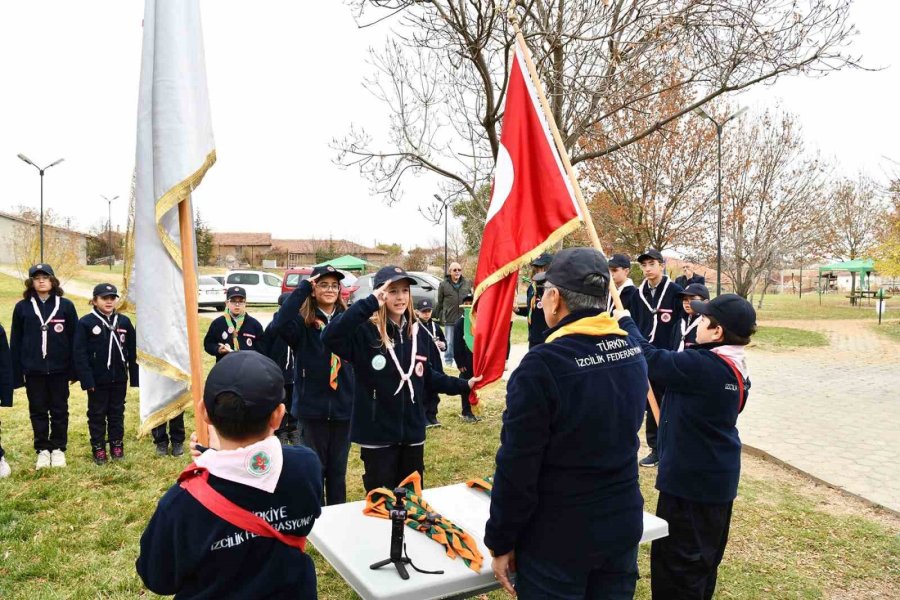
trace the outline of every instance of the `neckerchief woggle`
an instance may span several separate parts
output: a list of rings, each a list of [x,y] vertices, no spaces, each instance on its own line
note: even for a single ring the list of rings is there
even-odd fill
[[[34,296],[31,297],[31,302],[35,313],[41,325],[42,339],[42,358],[46,358],[47,354],[48,330],[48,324],[55,316],[59,310],[60,302],[58,295],[54,295],[55,299],[55,306],[46,320],[44,321],[36,300]]]
[[[226,322],[228,326],[228,333],[232,333],[232,339],[235,350],[240,350],[238,335],[238,333],[243,324],[246,313],[241,314],[241,316],[236,319],[233,318],[229,310],[226,310],[224,314]]]
[[[411,377],[414,370],[416,361],[417,343],[418,322],[414,322],[412,328],[412,342],[411,359],[409,369],[404,373],[393,347],[393,343],[389,344],[387,348],[390,356],[400,376],[400,382],[397,389],[394,393],[394,396],[398,394],[405,384],[409,386],[410,398],[414,404],[414,388],[411,381]],[[400,330],[401,339],[403,334],[401,323]]]
[[[653,323],[651,331],[648,337],[648,341],[652,343],[654,341],[658,322],[658,312],[668,287],[671,281],[667,276],[655,308],[651,307],[643,292],[645,284],[649,290],[649,282],[646,278],[642,283],[638,293],[642,301],[645,305],[653,318]]]
[[[688,326],[684,325],[690,318],[680,320],[681,339],[677,351],[680,352],[684,350],[685,346],[685,338],[690,332],[698,327],[700,320],[699,318],[695,318],[693,322]]]
[[[92,310],[92,314],[97,317],[110,333],[110,337],[108,349],[107,367],[108,371],[111,367],[111,363],[113,344],[115,344],[118,350],[123,363],[127,366],[127,363],[122,346],[119,339],[118,339],[116,330],[118,321],[118,314],[114,312],[112,313],[113,319],[111,324],[94,308]]]
[[[611,316],[615,307],[611,293],[608,297],[607,307],[607,311]],[[621,291],[630,286],[634,287],[634,285],[630,278],[626,278],[625,282],[623,283],[621,287],[616,287],[621,296]],[[627,305],[622,307],[627,310],[628,309]]]

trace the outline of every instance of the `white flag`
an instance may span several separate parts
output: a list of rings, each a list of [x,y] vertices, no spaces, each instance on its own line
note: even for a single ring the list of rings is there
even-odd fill
[[[178,414],[191,404],[190,364],[186,324],[187,317],[185,307],[177,205],[187,198],[216,160],[208,97],[199,5],[198,0],[146,0],[143,27],[143,43],[137,126],[134,271],[131,284],[131,298],[136,303],[138,361],[140,365],[140,399],[141,435]]]

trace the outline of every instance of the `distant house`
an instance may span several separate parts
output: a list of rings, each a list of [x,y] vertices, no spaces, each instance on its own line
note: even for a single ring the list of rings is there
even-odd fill
[[[213,253],[216,264],[230,266],[245,264],[258,267],[264,259],[275,260],[278,267],[307,266],[320,262],[325,258],[350,254],[380,265],[388,253],[376,248],[370,248],[342,239],[275,239],[268,233],[239,233],[212,233],[213,241]]]
[[[39,222],[8,213],[0,212],[0,264],[13,264],[17,263],[16,254],[16,246],[22,235],[30,235],[36,237],[40,235]],[[51,235],[61,238],[76,251],[77,263],[83,265],[87,263],[87,241],[90,235],[73,230],[44,224],[45,239]]]
[[[262,257],[270,251],[272,246],[271,233],[238,233],[212,233],[213,243],[213,254],[216,264],[225,265],[231,262],[242,263],[247,263],[253,266],[260,264]]]

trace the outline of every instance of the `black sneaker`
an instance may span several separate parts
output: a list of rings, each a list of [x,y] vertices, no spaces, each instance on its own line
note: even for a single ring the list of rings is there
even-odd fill
[[[173,442],[172,445],[172,456],[178,457],[183,455],[184,453],[183,443]]]
[[[461,415],[462,420],[467,423],[475,423],[479,421],[479,420],[475,415],[471,414],[463,414],[465,415]]]
[[[94,447],[92,452],[93,456],[93,460],[96,465],[102,465],[107,463],[108,459],[107,452],[105,446],[97,446],[99,447]]]
[[[111,457],[113,461],[123,460],[125,458],[124,447],[123,442],[111,442],[110,447],[110,451]]]
[[[645,458],[640,460],[639,463],[640,466],[650,468],[658,466],[659,460],[658,454],[655,449],[651,449],[651,451]]]
[[[157,442],[156,445],[156,452],[157,456],[168,456],[168,446],[169,446],[168,442]]]

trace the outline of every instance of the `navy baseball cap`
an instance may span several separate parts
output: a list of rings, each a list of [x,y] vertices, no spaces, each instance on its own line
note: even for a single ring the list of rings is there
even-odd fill
[[[419,300],[416,304],[416,310],[423,311],[429,311],[433,310],[433,304],[428,298],[424,298]]]
[[[748,337],[752,334],[756,324],[756,313],[751,303],[738,295],[729,293],[718,296],[709,302],[697,301],[692,301],[690,305],[693,311],[699,314],[711,316],[726,330],[742,337]]]
[[[611,268],[615,267],[618,268],[631,269],[631,259],[629,255],[623,254],[614,254],[608,261],[609,267]]]
[[[245,415],[249,418],[260,418],[271,414],[284,399],[284,378],[281,368],[267,356],[255,351],[240,351],[226,354],[210,371],[205,382],[203,398],[208,415],[214,415],[217,396],[224,392],[231,392],[240,397],[243,402]]]
[[[226,294],[226,298],[229,300],[234,297],[242,297],[246,299],[246,292],[244,288],[240,286],[233,286],[228,288]]]
[[[598,297],[608,289],[608,282],[610,278],[608,262],[602,253],[592,248],[567,248],[557,253],[546,272],[546,281],[554,285],[576,292]]]
[[[331,265],[323,265],[314,267],[310,276],[311,277],[329,275],[337,277],[338,280],[342,280],[345,276],[344,274]]]
[[[638,262],[640,263],[646,260],[656,260],[661,263],[664,262],[664,258],[661,253],[657,249],[650,248],[638,257]]]
[[[682,291],[675,295],[679,297],[694,296],[698,296],[705,300],[709,300],[709,290],[705,285],[697,283],[691,283]]]
[[[41,263],[43,264],[36,264],[29,268],[28,274],[29,278],[33,278],[36,274],[41,273],[52,277],[55,276],[54,272],[50,264]]]
[[[551,254],[545,252],[541,254],[531,262],[531,266],[541,267],[545,267],[551,264],[553,257]]]
[[[405,280],[412,285],[416,283],[416,280],[409,276],[404,269],[398,266],[390,265],[381,268],[375,274],[373,282],[373,288],[377,289],[386,283],[392,283],[398,281]]]
[[[117,289],[114,285],[107,283],[102,283],[95,286],[93,290],[93,297],[99,297],[112,296],[119,297]]]

